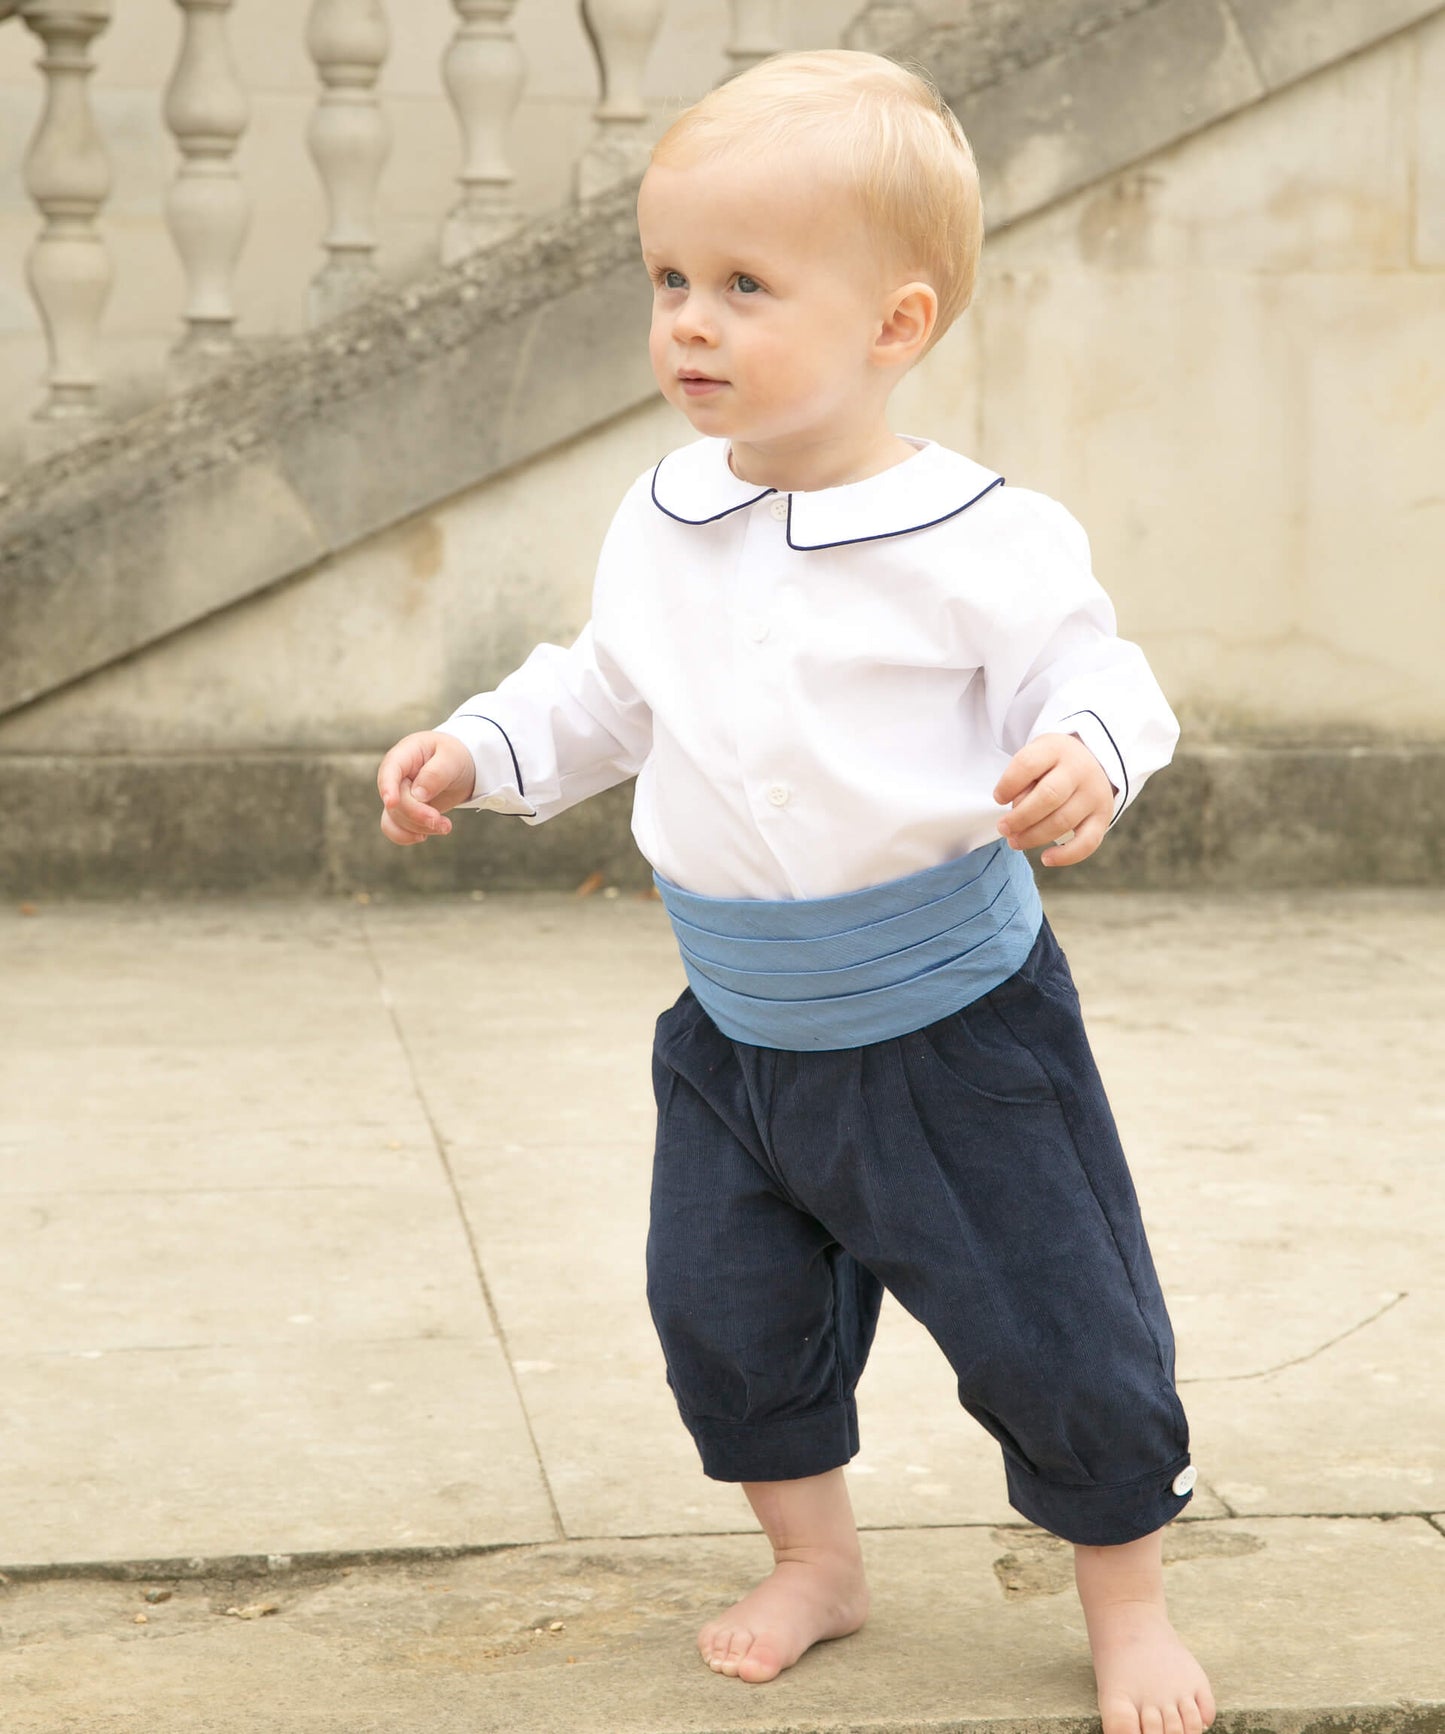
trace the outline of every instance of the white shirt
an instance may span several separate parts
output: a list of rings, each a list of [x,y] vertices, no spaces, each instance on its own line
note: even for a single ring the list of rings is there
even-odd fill
[[[492,692],[475,695],[441,727],[470,748],[478,777],[468,807],[520,815],[533,824],[636,774],[633,833],[644,856],[665,878],[702,895],[775,899],[831,896],[915,872],[996,840],[1000,808],[991,793],[1013,753],[1040,733],[1075,733],[1096,756],[1116,789],[1115,818],[1172,753],[1179,728],[1138,646],[1116,637],[1114,609],[1092,574],[1086,534],[1062,506],[930,441],[910,440],[918,454],[868,479],[824,490],[786,494],[741,481],[729,468],[726,440],[703,439],[671,453],[629,489],[605,538],[596,575],[592,620],[569,649],[543,643]]]

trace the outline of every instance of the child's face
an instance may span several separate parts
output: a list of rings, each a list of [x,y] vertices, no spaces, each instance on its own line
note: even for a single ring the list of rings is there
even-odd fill
[[[887,286],[861,220],[841,193],[801,165],[765,165],[726,159],[687,166],[653,165],[643,181],[637,210],[643,253],[655,288],[649,354],[662,393],[700,432],[780,453],[853,434],[881,419],[893,377],[871,359],[872,346],[886,315]]]

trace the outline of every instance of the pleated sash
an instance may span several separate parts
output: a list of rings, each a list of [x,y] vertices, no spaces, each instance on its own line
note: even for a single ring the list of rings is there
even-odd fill
[[[918,1030],[983,996],[1017,972],[1039,932],[1043,911],[1026,857],[1000,840],[954,860],[862,890],[815,900],[722,899],[695,894],[653,875],[676,934],[689,984],[704,1009],[726,1035],[749,1044],[795,1051],[819,1051],[857,1047]]]

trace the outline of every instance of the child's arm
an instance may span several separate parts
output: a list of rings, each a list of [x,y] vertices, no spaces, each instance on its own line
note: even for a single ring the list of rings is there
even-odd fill
[[[408,735],[388,752],[377,775],[384,808],[381,830],[392,841],[406,846],[451,831],[443,813],[457,807],[493,810],[539,824],[570,806],[637,773],[651,748],[651,713],[588,625],[569,649],[543,643],[493,691],[473,695],[439,728]]]
[[[998,744],[1011,757],[994,791],[995,800],[1014,809],[999,821],[999,831],[1015,849],[1055,843],[1040,859],[1048,867],[1074,864],[1090,856],[1151,773],[1169,761],[1180,729],[1138,645],[1118,637],[1113,605],[1092,574],[1087,536],[1065,508],[1043,496],[1016,489],[1006,508],[1015,514],[1007,550],[1013,582],[983,628],[986,705]]]

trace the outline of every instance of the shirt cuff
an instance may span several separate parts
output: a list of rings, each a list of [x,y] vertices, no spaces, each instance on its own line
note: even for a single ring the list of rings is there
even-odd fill
[[[435,730],[457,739],[468,749],[473,761],[475,776],[473,794],[469,800],[457,804],[457,810],[489,811],[535,819],[537,810],[526,798],[519,763],[511,742],[499,723],[475,713],[456,713]]]
[[[1114,791],[1115,799],[1110,825],[1118,818],[1131,797],[1128,772],[1113,736],[1099,716],[1092,711],[1080,711],[1061,719],[1053,726],[1058,732],[1074,734],[1097,760],[1107,776]]]

